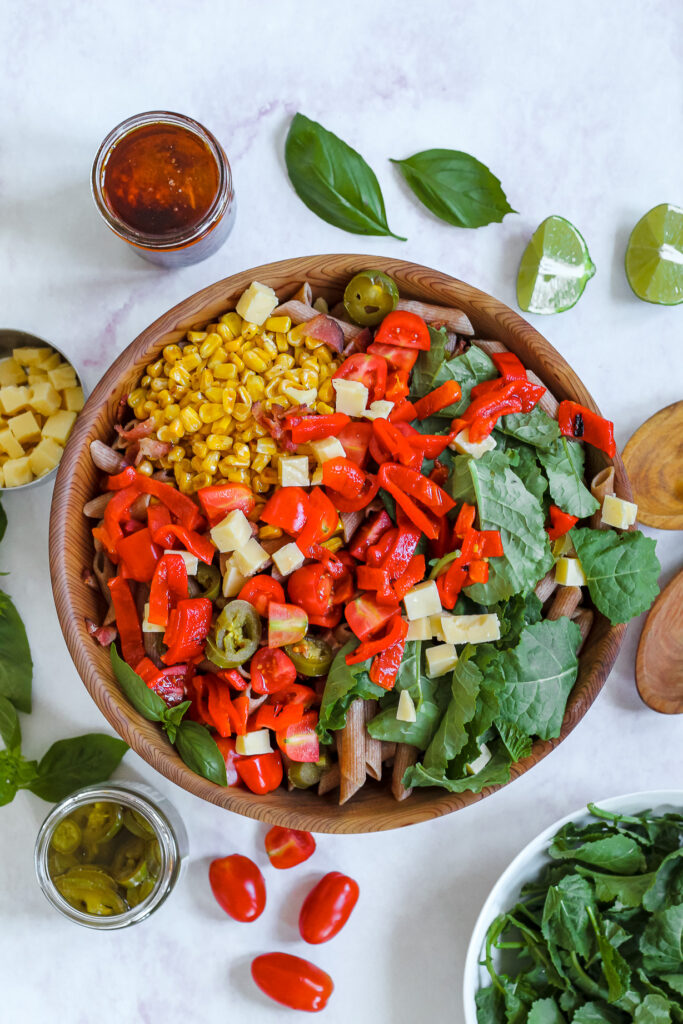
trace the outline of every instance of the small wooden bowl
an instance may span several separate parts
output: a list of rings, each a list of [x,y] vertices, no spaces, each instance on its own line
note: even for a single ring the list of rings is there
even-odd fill
[[[129,704],[114,679],[107,653],[86,633],[85,618],[97,620],[101,612],[97,593],[82,582],[82,570],[92,564],[91,522],[82,515],[83,505],[96,494],[99,475],[89,456],[89,443],[96,438],[110,443],[118,405],[165,345],[182,340],[187,330],[202,326],[233,306],[241,293],[254,279],[273,287],[282,301],[293,294],[304,280],[309,280],[314,292],[337,302],[351,276],[372,264],[395,278],[402,296],[462,309],[473,323],[477,337],[502,341],[562,399],[571,399],[599,411],[588,391],[559,353],[528,323],[496,299],[446,274],[402,260],[344,254],[296,258],[249,269],[205,288],[174,307],[150,326],[119,356],[100,381],[78,419],[61,462],[52,502],[50,532],[50,565],[55,602],[66,642],[84,684],[111,725],[140,755],[166,777],[208,801],[268,823],[319,832],[356,833],[397,828],[435,818],[467,806],[499,787],[492,787],[479,794],[450,794],[437,789],[416,789],[405,802],[394,801],[387,784],[370,781],[342,808],[336,804],[337,792],[319,798],[315,792],[278,790],[261,798],[239,788],[222,788],[193,773],[186,767],[157,726],[144,720]],[[545,756],[577,725],[606,681],[624,637],[625,625],[613,626],[598,613],[580,658],[579,676],[569,700],[560,738],[535,742],[531,755],[513,768],[513,778],[525,772]],[[616,492],[630,500],[631,491],[622,461],[615,456]],[[588,477],[610,464],[602,453],[587,446]]]

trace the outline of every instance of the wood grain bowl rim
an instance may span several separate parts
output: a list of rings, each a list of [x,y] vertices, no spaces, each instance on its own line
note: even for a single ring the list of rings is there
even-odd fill
[[[503,787],[488,787],[481,793],[450,794],[441,790],[418,789],[404,802],[395,801],[384,783],[368,782],[346,806],[338,807],[336,792],[322,798],[314,792],[278,790],[261,798],[241,789],[223,788],[189,771],[156,724],[145,721],[128,703],[114,679],[107,651],[96,644],[86,631],[85,617],[98,619],[98,595],[83,583],[81,573],[92,559],[91,525],[82,514],[83,504],[96,492],[98,475],[89,456],[89,443],[97,437],[109,442],[117,406],[162,346],[181,339],[190,327],[201,326],[233,304],[244,289],[255,279],[274,287],[281,301],[291,295],[305,278],[320,292],[338,296],[351,276],[371,264],[395,277],[403,296],[463,309],[473,322],[477,337],[500,339],[545,381],[558,398],[571,398],[599,412],[597,405],[573,370],[547,340],[513,310],[491,296],[444,273],[403,260],[354,254],[337,254],[293,258],[248,269],[212,284],[183,300],[151,324],[117,357],[94,389],[76,423],[60,464],[51,507],[49,548],[52,585],[59,621],[71,656],[88,691],[113,728],[145,760],[174,783],[212,803],[265,822],[317,832],[358,833],[397,828],[436,818],[475,802]],[[612,626],[598,613],[581,657],[579,675],[569,699],[560,737],[534,743],[531,755],[513,767],[511,781],[532,767],[558,745],[580,721],[603,686],[617,656],[626,626]],[[614,459],[617,493],[629,499],[632,492],[619,454]],[[611,463],[601,452],[587,450],[588,472],[593,473]]]

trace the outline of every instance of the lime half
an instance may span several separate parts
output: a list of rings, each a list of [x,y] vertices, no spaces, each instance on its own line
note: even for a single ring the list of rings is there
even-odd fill
[[[517,279],[517,300],[520,308],[525,311],[542,314],[558,313],[569,309],[575,305],[583,292],[587,282],[595,273],[595,267],[591,260],[585,241],[578,230],[565,218],[555,215],[543,221],[535,231],[522,256]]]
[[[653,303],[671,305],[683,303],[683,212],[681,208],[666,204],[660,204],[652,209],[639,220],[632,231],[626,251],[625,264],[626,274],[631,288],[640,299]]]

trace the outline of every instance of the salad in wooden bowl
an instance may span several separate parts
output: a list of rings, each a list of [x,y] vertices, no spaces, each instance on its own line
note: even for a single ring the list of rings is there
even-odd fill
[[[284,261],[231,277],[193,296],[152,325],[116,360],[87,403],[62,461],[52,509],[50,566],[64,636],[87,687],[120,735],[165,775],[209,800],[265,820],[318,831],[360,831],[397,827],[459,808],[528,769],[570,731],[594,699],[615,660],[626,620],[649,607],[658,590],[654,542],[632,529],[636,515],[611,427],[565,362],[530,326],[497,301],[443,274],[396,260],[335,256]]]

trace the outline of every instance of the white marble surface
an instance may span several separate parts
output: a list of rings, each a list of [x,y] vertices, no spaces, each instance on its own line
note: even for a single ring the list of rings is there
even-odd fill
[[[71,354],[91,387],[117,354],[157,315],[195,290],[238,269],[293,255],[342,251],[402,256],[450,272],[513,304],[517,263],[530,232],[551,212],[569,217],[584,233],[598,271],[577,308],[558,317],[532,319],[582,376],[603,409],[614,418],[620,444],[649,414],[681,397],[681,308],[655,308],[633,298],[622,271],[624,245],[634,221],[657,202],[681,202],[681,8],[664,0],[560,3],[348,0],[344,5],[206,0],[103,4],[9,0],[2,15],[3,100],[0,106],[0,288],[3,324],[34,331]],[[641,622],[634,622],[604,692],[581,724],[557,751],[513,786],[459,814],[397,834],[320,838],[317,857],[293,873],[268,871],[261,845],[265,829],[173,788],[130,752],[119,777],[150,779],[172,797],[187,823],[193,848],[188,871],[170,902],[152,920],[125,933],[95,934],[64,921],[48,907],[34,880],[31,848],[47,805],[25,793],[0,812],[0,1020],[36,1024],[48,1013],[66,1024],[175,1024],[232,1018],[266,1024],[295,1016],[268,1003],[251,984],[248,967],[252,955],[274,948],[308,956],[296,933],[297,908],[308,884],[330,868],[344,869],[358,879],[363,895],[348,929],[311,957],[332,973],[337,987],[324,1019],[330,1022],[461,1022],[461,973],[470,929],[493,880],[521,846],[551,821],[592,798],[682,783],[681,722],[646,710],[634,690],[633,664]],[[203,264],[176,272],[161,271],[134,257],[101,223],[89,195],[90,164],[100,140],[113,125],[132,113],[156,107],[182,111],[207,124],[222,141],[232,161],[238,199],[237,226],[225,249]],[[50,486],[5,500],[10,526],[0,551],[6,586],[26,620],[35,661],[35,712],[22,718],[25,752],[36,757],[56,738],[106,726],[75,672],[62,639],[51,596],[46,555]],[[393,229],[410,241],[352,237],[316,219],[296,198],[285,177],[282,149],[289,118],[298,109],[319,120],[361,151],[379,174]],[[502,180],[517,215],[472,233],[437,222],[413,201],[387,160],[434,146],[461,148],[487,163]],[[252,926],[235,924],[214,905],[207,883],[207,861],[235,850],[254,857],[267,873],[268,911]],[[681,566],[680,534],[657,534],[664,582]]]

